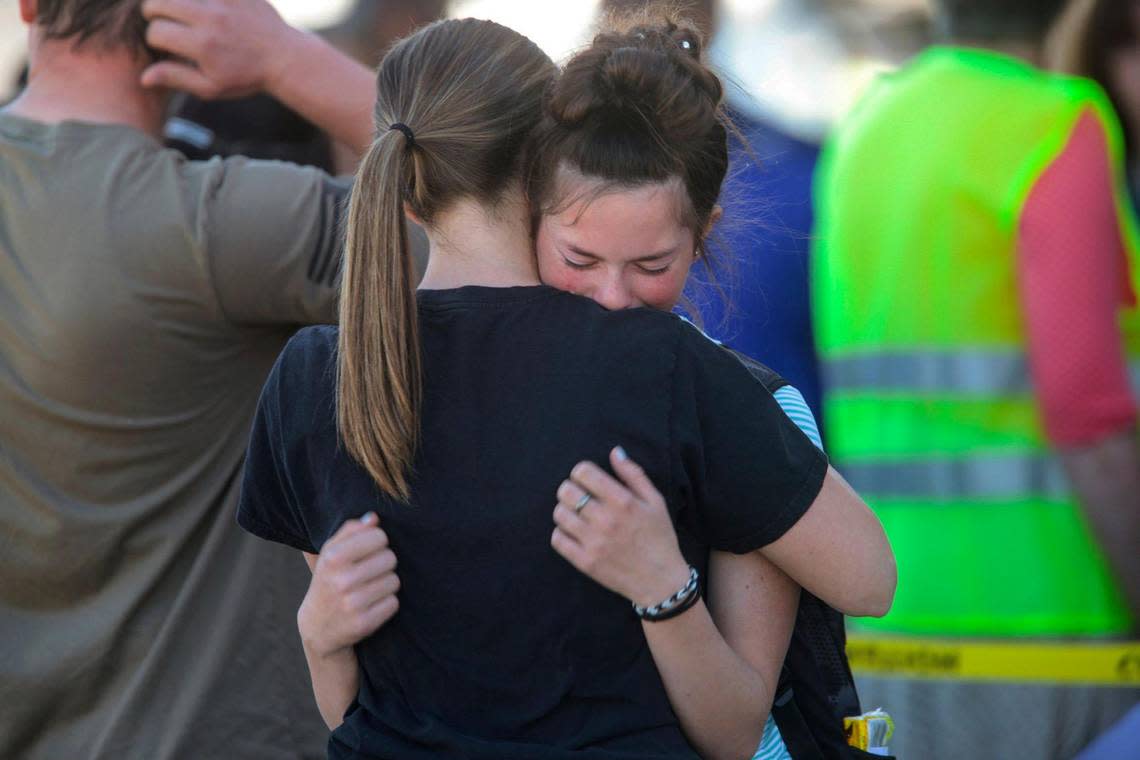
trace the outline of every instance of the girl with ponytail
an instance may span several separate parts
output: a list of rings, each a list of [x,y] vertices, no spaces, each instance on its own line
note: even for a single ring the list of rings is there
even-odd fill
[[[298,617],[319,703],[331,728],[331,757],[610,758],[695,758],[751,755],[770,706],[790,610],[786,595],[769,620],[741,620],[733,610],[752,610],[748,583],[779,585],[782,578],[768,565],[752,565],[731,584],[705,583],[709,550],[759,557],[762,548],[806,587],[877,610],[887,582],[864,571],[870,562],[850,562],[851,577],[819,579],[820,555],[851,535],[881,555],[882,533],[863,542],[868,512],[743,363],[662,309],[604,309],[592,300],[540,285],[524,188],[524,156],[538,179],[527,186],[547,219],[555,219],[565,178],[585,180],[597,204],[615,187],[647,192],[646,203],[674,244],[645,256],[658,268],[685,267],[714,217],[717,165],[644,177],[641,155],[676,149],[643,110],[640,131],[615,123],[613,158],[633,173],[598,187],[594,165],[566,163],[562,140],[527,142],[544,118],[544,94],[554,86],[554,65],[528,40],[491,22],[464,20],[431,25],[393,47],[379,68],[375,140],[361,168],[351,204],[341,299],[341,327],[302,329],[284,351],[265,386],[250,444],[238,521],[249,531],[304,551],[316,573]],[[427,273],[414,291],[404,215],[423,225],[431,244]],[[667,47],[670,67],[684,44],[644,28],[616,42],[615,65],[647,39]],[[661,287],[641,303],[663,307],[669,290]],[[717,623],[700,597],[716,587]],[[590,463],[608,457],[618,479]],[[545,185],[540,163],[559,158]],[[706,698],[720,713],[698,709]]]
[[[383,491],[406,502],[410,496],[408,477],[418,436],[422,365],[415,295],[415,270],[408,241],[405,213],[432,230],[438,216],[460,197],[491,207],[510,204],[502,196],[517,185],[523,145],[540,112],[539,99],[555,73],[552,62],[530,41],[499,25],[471,21],[441,23],[396,45],[380,66],[375,121],[377,136],[362,161],[349,207],[339,320],[337,419],[346,450],[365,467]]]

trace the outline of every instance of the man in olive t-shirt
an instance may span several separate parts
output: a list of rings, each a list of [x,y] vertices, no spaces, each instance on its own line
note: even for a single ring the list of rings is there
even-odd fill
[[[190,162],[159,144],[165,94],[141,87],[140,75],[154,59],[142,44],[138,3],[126,0],[105,10],[75,14],[76,0],[22,0],[21,9],[30,26],[31,75],[28,88],[0,117],[0,758],[276,758],[321,756],[327,734],[313,702],[294,617],[309,573],[296,553],[256,540],[235,528],[234,511],[249,425],[263,381],[282,346],[300,324],[333,321],[339,261],[337,223],[347,187],[310,168],[237,159]],[[307,72],[287,78],[273,94],[359,150],[372,130],[346,102],[372,99],[373,75],[314,39],[287,29],[263,2],[225,3],[231,13],[261,14],[226,26],[266,37]],[[319,80],[323,69],[338,85]]]

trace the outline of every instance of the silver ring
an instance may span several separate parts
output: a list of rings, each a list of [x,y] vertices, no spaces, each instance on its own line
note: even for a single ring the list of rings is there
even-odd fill
[[[592,498],[592,495],[587,491],[577,502],[574,507],[576,514],[581,512],[589,502]]]

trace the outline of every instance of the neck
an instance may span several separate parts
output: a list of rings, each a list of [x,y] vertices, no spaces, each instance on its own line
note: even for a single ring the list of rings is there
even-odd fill
[[[33,27],[30,37],[29,71],[27,88],[4,110],[18,116],[51,124],[70,120],[130,126],[156,137],[161,136],[166,104],[166,94],[142,88],[139,81],[142,71],[149,63],[148,59],[134,54],[123,46],[105,51],[93,42],[78,47],[70,40],[43,39]]]
[[[1023,61],[1037,67],[1042,67],[1044,63],[1044,50],[1042,46],[1032,42],[1016,40],[995,40],[991,41],[973,40],[956,40],[953,44],[959,47],[980,49],[1000,53]]]
[[[427,232],[429,240],[429,260],[425,275],[420,285],[423,289],[450,289],[470,285],[493,287],[527,286],[540,284],[529,228],[528,211],[520,195],[518,200],[489,209],[473,201],[461,200],[448,209]]]

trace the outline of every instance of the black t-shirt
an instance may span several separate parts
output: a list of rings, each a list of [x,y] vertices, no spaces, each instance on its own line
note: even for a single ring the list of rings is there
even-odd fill
[[[589,300],[544,287],[466,288],[418,293],[425,375],[421,447],[415,459],[410,506],[390,501],[338,443],[335,421],[336,327],[306,328],[286,346],[263,391],[253,429],[238,516],[241,525],[257,535],[315,553],[345,520],[375,509],[399,560],[401,609],[391,621],[357,646],[362,678],[357,699],[330,740],[330,757],[428,758],[694,758],[667,699],[638,620],[627,601],[578,572],[549,547],[556,488],[580,459],[606,463],[609,449],[619,443],[643,466],[665,497],[690,561],[702,565],[709,548],[738,552],[752,551],[780,537],[811,506],[826,473],[826,459],[780,410],[774,399],[734,356],[673,315],[650,310],[606,311]]]

